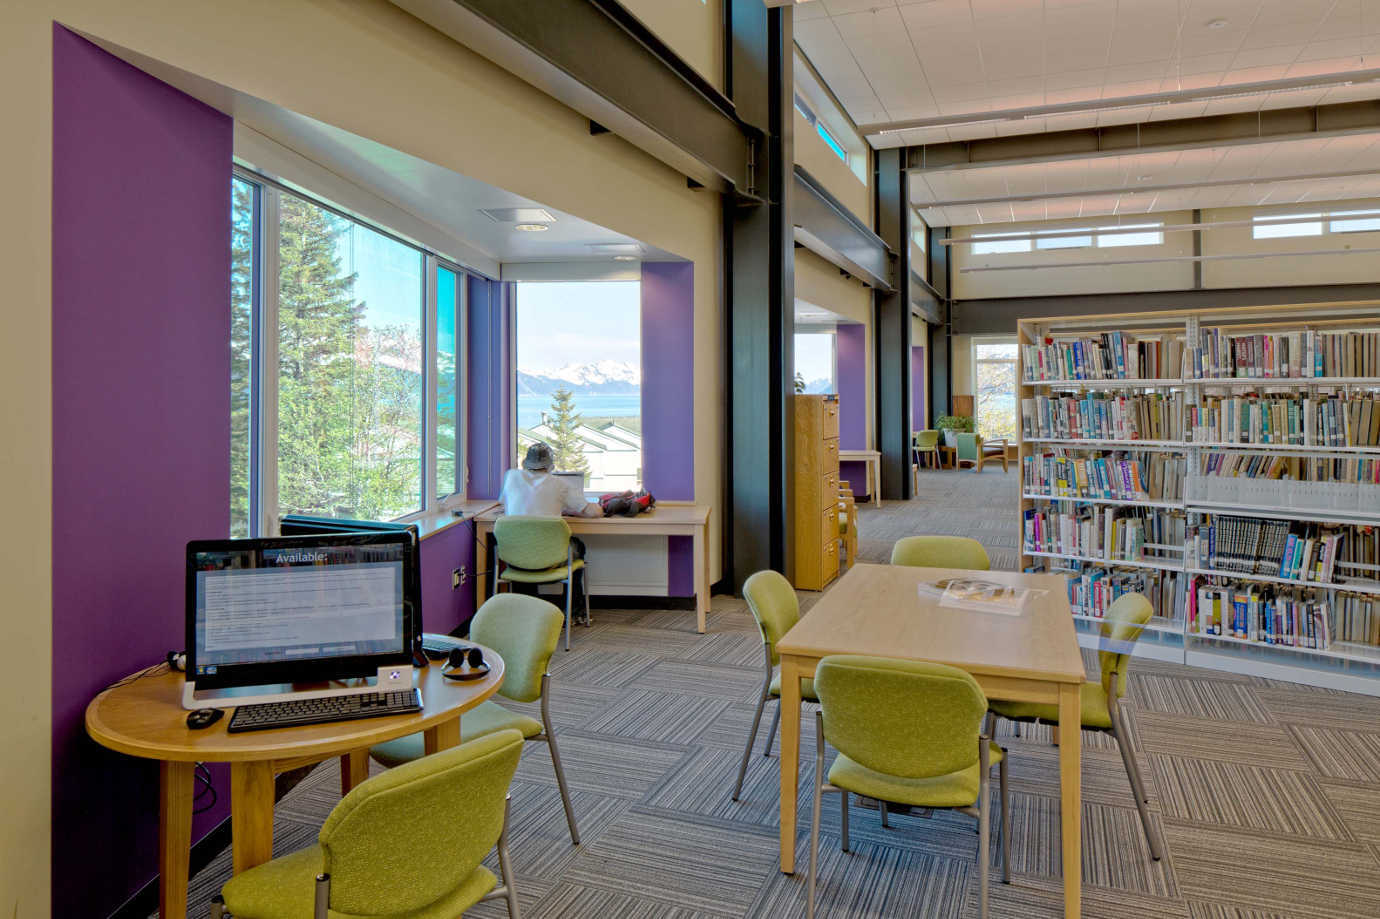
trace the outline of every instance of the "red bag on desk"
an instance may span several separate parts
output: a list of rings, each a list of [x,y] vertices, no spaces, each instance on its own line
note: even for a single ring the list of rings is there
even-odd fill
[[[632,517],[651,509],[655,504],[655,498],[644,489],[637,492],[629,491],[600,495],[599,502],[605,517],[618,515]]]

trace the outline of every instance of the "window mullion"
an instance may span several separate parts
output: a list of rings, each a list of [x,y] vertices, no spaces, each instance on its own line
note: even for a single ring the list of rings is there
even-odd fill
[[[259,505],[257,511],[258,536],[269,536],[278,534],[278,376],[279,354],[278,330],[280,257],[279,250],[281,198],[277,188],[261,186],[261,225],[259,229],[259,247],[261,252],[259,314],[254,325],[255,346],[253,374],[257,396],[252,411],[256,419],[257,453],[253,461],[253,469],[257,476]]]
[[[437,258],[428,252],[424,257],[423,349],[422,371],[423,375],[422,488],[422,509],[432,510],[437,504],[437,451],[439,446],[437,409],[438,389],[437,371],[438,355],[438,305]]]

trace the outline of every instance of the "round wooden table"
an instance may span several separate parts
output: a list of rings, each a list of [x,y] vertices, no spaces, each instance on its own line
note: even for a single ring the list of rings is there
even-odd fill
[[[467,683],[443,679],[439,662],[418,671],[417,683],[424,707],[420,713],[228,734],[229,713],[209,728],[193,730],[186,726],[187,710],[180,705],[185,674],[169,671],[157,672],[105,690],[87,706],[86,730],[97,743],[124,754],[160,761],[159,838],[160,916],[164,919],[185,919],[196,762],[230,763],[233,866],[236,874],[270,860],[273,848],[274,779],[277,774],[340,755],[343,794],[368,776],[368,749],[375,744],[423,731],[427,754],[459,744],[461,715],[494,695],[504,679],[504,663],[497,653],[484,647],[484,655],[492,670],[484,678]]]

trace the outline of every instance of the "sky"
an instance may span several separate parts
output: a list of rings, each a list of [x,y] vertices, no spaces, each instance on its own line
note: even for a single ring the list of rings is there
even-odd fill
[[[517,363],[520,371],[532,373],[554,370],[566,365],[612,360],[640,366],[640,281],[608,281],[604,282],[518,282],[517,287]]]
[[[821,379],[834,381],[834,337],[832,333],[797,333],[794,339],[795,351],[794,362],[795,370],[807,383]]]

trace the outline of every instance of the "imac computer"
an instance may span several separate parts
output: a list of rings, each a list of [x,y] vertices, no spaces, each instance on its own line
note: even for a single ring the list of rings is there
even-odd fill
[[[189,709],[412,689],[412,661],[418,602],[417,543],[414,531],[398,530],[252,539],[193,541],[186,545],[186,679],[182,704]]]

